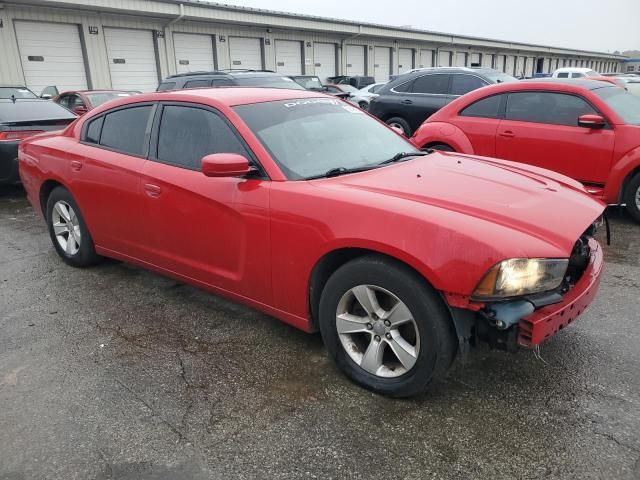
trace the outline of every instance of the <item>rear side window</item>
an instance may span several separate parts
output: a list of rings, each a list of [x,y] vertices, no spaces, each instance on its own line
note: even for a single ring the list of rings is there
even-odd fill
[[[512,120],[570,126],[577,126],[578,117],[585,114],[598,114],[585,100],[577,96],[551,92],[519,92],[509,94],[507,102],[505,117],[508,120]]]
[[[146,153],[145,142],[147,125],[152,107],[151,105],[144,105],[146,106],[132,107],[105,114],[100,139],[100,145],[125,153],[138,156],[144,156]]]
[[[463,95],[467,93],[487,85],[487,83],[483,80],[478,77],[472,75],[458,74],[454,74],[452,78],[451,91],[451,95]]]
[[[104,116],[100,116],[100,117],[90,122],[86,131],[85,141],[98,144],[100,140],[100,136],[104,120]]]
[[[558,72],[557,78],[569,78],[569,73],[567,72],[560,72],[559,74]]]
[[[243,145],[229,125],[218,115],[208,110],[192,107],[167,105],[163,109],[158,138],[157,159],[162,162],[169,163],[181,167],[196,170],[200,170],[202,157],[215,153],[236,153],[251,158]]]
[[[175,88],[176,84],[175,82],[163,82],[158,86],[157,91],[163,91],[170,90]]]
[[[449,81],[450,75],[446,74],[432,74],[430,75],[425,75],[417,78],[413,83],[413,93],[434,94],[447,94],[448,92]]]
[[[212,86],[216,87],[225,86],[232,86],[234,85],[233,81],[227,78],[213,78],[211,82],[212,82]]]
[[[495,95],[479,100],[470,105],[460,112],[460,116],[492,118],[498,118],[499,114],[500,106],[503,95]]]
[[[197,88],[208,87],[212,84],[210,80],[190,80],[185,83],[184,88]]]

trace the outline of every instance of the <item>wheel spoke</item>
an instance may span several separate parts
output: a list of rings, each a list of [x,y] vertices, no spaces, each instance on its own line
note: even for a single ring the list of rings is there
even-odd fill
[[[61,222],[57,222],[53,224],[53,227],[55,235],[60,235],[64,233],[69,232],[69,228],[68,228],[67,224]]]
[[[392,336],[391,340],[386,340],[395,355],[406,370],[412,369],[417,359],[415,348],[404,339],[397,330],[392,331]]]
[[[69,233],[66,244],[65,251],[67,254],[71,255],[73,254],[76,247],[76,243],[72,233]]]
[[[378,314],[380,310],[380,307],[374,290],[368,286],[360,285],[361,286],[353,287],[352,291],[357,300],[369,316],[374,313]]]
[[[390,321],[391,327],[396,327],[402,324],[412,321],[413,317],[407,306],[402,302],[398,301],[394,306],[387,314],[385,319]]]
[[[384,342],[377,340],[372,336],[368,347],[363,355],[360,365],[366,371],[375,375],[382,366],[384,350]]]
[[[371,332],[365,327],[369,320],[368,317],[361,317],[347,313],[344,313],[336,316],[336,322],[337,330],[339,334],[347,334],[363,332]]]
[[[71,221],[71,219],[67,206],[60,202],[58,202],[54,205],[56,210],[62,218],[69,222]]]

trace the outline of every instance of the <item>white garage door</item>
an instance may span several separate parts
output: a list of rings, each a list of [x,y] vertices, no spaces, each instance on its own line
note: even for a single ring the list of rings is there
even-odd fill
[[[468,56],[470,56],[469,61],[469,66],[473,66],[477,67],[481,66],[481,57],[480,53],[472,53]]]
[[[515,61],[515,57],[510,55],[509,54],[506,58],[505,68],[505,72],[510,75],[514,75]]]
[[[455,66],[459,66],[462,67],[466,66],[467,57],[465,52],[456,52],[455,61]]]
[[[524,73],[525,68],[524,63],[524,57],[519,56],[517,59],[516,70],[516,75],[519,76],[524,76],[525,71]]]
[[[285,75],[302,75],[302,42],[298,41],[280,40],[276,40],[275,43],[276,65],[276,71]]]
[[[347,45],[346,48],[346,75],[365,75],[365,46]]]
[[[391,49],[388,47],[375,47],[374,54],[374,75],[376,82],[385,82],[389,80],[389,76],[391,72],[390,68],[391,66]]]
[[[413,65],[413,49],[401,48],[400,47],[398,55],[398,72],[401,74],[414,68]]]
[[[492,68],[493,56],[492,54],[484,53],[483,52],[481,62],[483,67],[490,68]]]
[[[214,70],[214,58],[212,37],[209,35],[174,33],[174,47],[176,62],[176,72],[181,73],[197,71],[210,71]]]
[[[327,43],[314,43],[314,57],[315,75],[319,77],[322,82],[326,82],[328,77],[336,76],[336,45]]]
[[[259,70],[263,69],[263,65],[262,50],[259,38],[233,37],[229,37],[230,67],[234,69],[248,69]]]
[[[79,33],[78,25],[37,22],[15,21],[15,29],[26,86],[39,95],[46,86],[56,85],[60,92],[67,90],[87,89],[86,73]]]
[[[421,49],[420,52],[419,68],[428,68],[433,66],[433,51],[428,49]]]
[[[496,60],[496,62],[494,68],[497,70],[502,71],[508,73],[505,66],[506,56],[504,55],[497,55]]]
[[[104,33],[112,85],[112,89],[135,90],[144,92],[155,91],[158,81],[156,58],[151,31],[104,27]]]
[[[438,54],[438,65],[436,66],[442,67],[446,67],[451,66],[451,53],[450,51],[441,50]]]

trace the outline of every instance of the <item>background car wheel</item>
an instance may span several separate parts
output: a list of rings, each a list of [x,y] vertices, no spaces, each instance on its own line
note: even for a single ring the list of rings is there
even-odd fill
[[[96,254],[93,241],[77,204],[69,192],[64,187],[57,187],[51,193],[48,199],[46,208],[48,229],[54,247],[59,255],[67,264],[77,267],[84,267],[97,263],[101,258]]]
[[[396,261],[373,255],[366,255],[343,265],[331,276],[322,293],[319,312],[321,333],[329,353],[339,368],[353,381],[370,390],[393,397],[407,397],[426,391],[434,379],[444,376],[456,355],[457,343],[453,325],[445,305],[435,290],[410,268]]]
[[[399,128],[403,130],[405,136],[408,137],[411,135],[411,129],[409,125],[403,118],[397,117],[392,117],[385,122],[390,126]]]
[[[434,150],[444,151],[451,152],[455,152],[455,150],[450,146],[446,144],[442,143],[438,143],[436,144],[431,145],[427,148]]]
[[[636,222],[640,222],[640,173],[637,173],[631,180],[627,186],[625,192],[625,196],[624,201],[626,205],[627,210]]]
[[[364,110],[367,110],[368,108],[368,103],[364,101],[360,101],[359,103],[359,107]]]

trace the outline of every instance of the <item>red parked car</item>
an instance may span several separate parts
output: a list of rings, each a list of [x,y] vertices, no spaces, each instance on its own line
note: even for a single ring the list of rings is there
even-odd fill
[[[508,162],[420,151],[403,137],[358,108],[331,97],[308,91],[240,87],[162,92],[131,97],[99,107],[59,133],[45,134],[25,140],[20,147],[20,173],[31,204],[45,217],[54,248],[66,263],[84,268],[105,256],[130,262],[245,303],[308,332],[320,330],[331,357],[352,380],[372,390],[394,396],[409,396],[421,391],[447,371],[457,351],[482,340],[500,348],[535,346],[575,320],[596,295],[603,265],[602,250],[592,236],[605,205],[589,196],[579,183],[550,171]]]
[[[130,96],[141,92],[114,90],[80,90],[78,91],[66,91],[52,99],[53,101],[72,111],[77,115],[81,116],[106,102],[111,100]]]
[[[414,144],[422,148],[432,148],[511,160],[554,170],[580,181],[590,193],[609,204],[625,204],[630,214],[640,223],[640,99],[620,88],[598,81],[578,79],[566,80],[549,79],[492,85],[472,92],[452,102],[425,121],[412,137]]]

